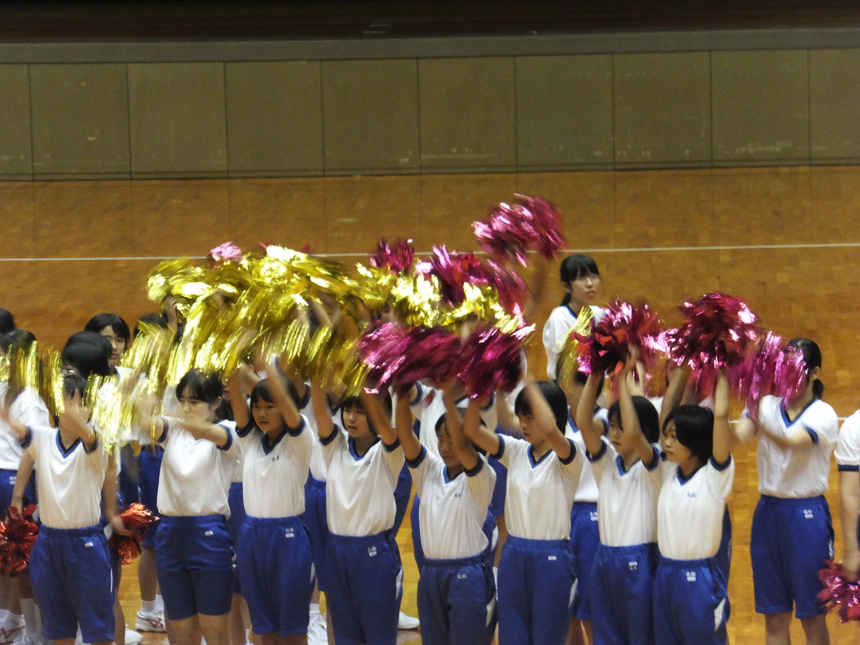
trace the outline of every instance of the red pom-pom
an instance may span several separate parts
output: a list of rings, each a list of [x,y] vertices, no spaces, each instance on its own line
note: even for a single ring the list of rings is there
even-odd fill
[[[522,369],[522,343],[533,330],[533,327],[523,327],[515,332],[506,334],[497,328],[482,328],[474,331],[462,341],[462,349],[454,368],[459,379],[464,383],[465,391],[473,398],[480,398],[499,389],[510,391],[514,389],[520,380]]]
[[[522,306],[528,293],[528,286],[519,274],[497,263],[491,259],[486,262],[488,269],[488,282],[498,293],[499,301],[507,312],[516,315],[522,313]]]
[[[793,398],[803,390],[807,371],[801,350],[787,346],[787,341],[769,331],[764,337],[760,338],[754,351],[746,358],[729,369],[729,382],[733,390],[746,397],[746,406],[751,418],[757,418],[758,404],[765,395],[771,394],[789,399]]]
[[[818,599],[825,604],[826,611],[830,611],[838,607],[838,611],[841,623],[860,620],[860,584],[846,580],[840,563],[835,563],[831,561],[826,561],[828,568],[819,571],[819,576],[825,588],[818,595]]]
[[[19,576],[27,571],[29,564],[29,557],[40,528],[32,518],[37,508],[33,505],[29,505],[20,512],[14,507],[9,507],[7,511],[9,518],[8,522],[0,522],[0,560],[2,560],[2,571],[12,576]]]
[[[502,203],[491,209],[486,220],[473,222],[476,239],[483,250],[494,255],[513,258],[523,266],[527,265],[527,250],[534,250],[547,257],[554,257],[557,251],[564,247],[564,239],[560,232],[561,226],[560,214],[554,205],[543,199],[515,194],[516,200],[511,204]]]
[[[449,252],[443,244],[442,247],[433,246],[433,254],[429,260],[418,264],[417,268],[418,272],[436,277],[439,281],[441,298],[449,305],[456,306],[463,302],[465,295],[464,285],[468,283],[477,285],[489,283],[488,272],[475,255],[471,253],[458,253],[454,251]]]
[[[395,242],[393,248],[383,239],[378,242],[376,253],[370,257],[370,265],[377,268],[388,268],[393,274],[404,273],[410,270],[412,267],[414,259],[414,250],[412,246],[412,239],[404,240],[400,239]]]
[[[110,545],[117,550],[122,565],[130,564],[141,552],[141,543],[146,534],[150,523],[158,519],[145,505],[134,503],[121,513],[120,517],[125,528],[133,533],[129,536],[115,534],[110,537]]]
[[[455,362],[460,352],[461,347],[459,338],[445,329],[418,327],[408,331],[402,345],[403,359],[394,380],[395,388],[399,390],[407,388],[419,380],[427,378],[437,384],[441,384],[451,376]]]

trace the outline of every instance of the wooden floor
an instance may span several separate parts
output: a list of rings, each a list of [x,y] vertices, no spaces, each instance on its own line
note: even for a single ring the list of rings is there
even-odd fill
[[[601,298],[645,299],[672,325],[680,320],[674,307],[683,300],[715,289],[746,298],[765,327],[785,336],[809,336],[821,344],[826,398],[844,418],[860,405],[860,346],[856,341],[860,304],[860,167],[799,168],[640,172],[259,180],[43,183],[0,183],[0,305],[14,312],[20,327],[31,329],[44,342],[59,345],[98,311],[116,311],[131,323],[154,308],[143,292],[145,274],[159,256],[202,256],[222,241],[233,240],[247,250],[262,240],[298,248],[308,243],[314,252],[342,255],[344,262],[364,261],[379,237],[411,237],[419,254],[442,242],[461,251],[475,248],[469,222],[482,217],[488,207],[519,192],[546,197],[563,209],[568,248],[591,252],[604,276]],[[757,500],[754,447],[744,446],[735,453],[738,464],[731,504],[735,530],[729,630],[733,643],[763,643],[762,620],[753,611],[748,542],[752,511]],[[415,616],[416,569],[412,560],[408,520],[400,535],[407,582],[404,610]],[[137,609],[134,573],[126,572],[122,593],[128,617]],[[832,643],[860,642],[857,625],[838,626],[833,622]],[[540,325],[562,294],[554,279],[536,321]],[[528,350],[529,363],[539,375],[546,365],[538,337]],[[834,468],[829,496],[840,554],[838,503]],[[794,642],[803,642],[799,626],[794,625]]]

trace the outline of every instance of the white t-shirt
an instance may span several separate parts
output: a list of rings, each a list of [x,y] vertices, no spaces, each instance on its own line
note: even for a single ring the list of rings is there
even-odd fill
[[[836,448],[834,454],[835,460],[839,471],[850,471],[857,472],[860,468],[860,410],[858,410],[844,421],[839,431]]]
[[[479,462],[474,470],[463,472],[453,479],[449,478],[448,470],[443,461],[422,447],[422,452],[414,462],[407,462],[412,471],[417,493],[421,500],[419,522],[422,546],[425,556],[432,559],[457,559],[471,557],[482,553],[488,545],[488,541],[482,529],[492,497],[496,479],[495,471],[488,465],[485,458],[479,456]]]
[[[639,460],[627,472],[620,455],[604,437],[601,449],[596,456],[588,455],[600,492],[598,503],[598,519],[601,544],[614,547],[638,545],[657,542],[657,505],[663,478],[658,447],[653,447],[652,461],[647,464]]]
[[[388,448],[379,440],[360,457],[356,451],[354,442],[339,425],[335,424],[333,432],[323,444],[323,454],[327,469],[326,491],[327,505],[327,520],[330,531],[336,535],[360,537],[378,534],[393,527],[396,512],[394,493],[405,460],[398,442]]]
[[[758,434],[757,463],[760,493],[781,498],[806,498],[822,495],[827,491],[830,466],[830,457],[837,441],[838,429],[837,415],[831,406],[818,399],[813,400],[792,422],[786,416],[782,397],[764,396],[759,407],[759,422],[779,436],[788,436],[801,427],[814,439],[812,445],[784,448],[779,446],[762,431]]]
[[[310,456],[315,442],[306,418],[302,417],[301,425],[295,430],[289,429],[275,441],[274,445],[270,445],[267,436],[252,424],[240,437],[243,456],[243,495],[245,510],[248,516],[271,518],[291,517],[301,515],[305,509],[305,494],[304,487],[308,477]]]
[[[562,305],[553,309],[544,326],[542,337],[547,357],[547,374],[553,381],[556,377],[556,364],[567,337],[577,318],[568,305]],[[599,307],[591,305],[593,315],[592,324],[599,322],[605,316],[605,311]]]
[[[100,502],[109,455],[98,445],[98,439],[93,450],[87,451],[82,441],[77,438],[70,446],[64,447],[60,438],[60,430],[38,425],[28,427],[27,435],[21,444],[36,463],[36,482],[38,490],[40,517],[43,524],[54,529],[74,529],[94,526],[99,523],[101,512]]]
[[[43,426],[50,426],[50,415],[46,406],[37,391],[31,388],[24,388],[10,405],[9,412],[11,417],[20,423],[28,427]],[[17,470],[19,465],[22,452],[22,447],[13,430],[0,419],[0,469]],[[8,388],[8,383],[0,383],[0,401],[4,401]]]
[[[413,415],[420,420],[419,437],[420,441],[432,455],[439,457],[438,440],[435,429],[436,424],[441,416],[446,413],[446,407],[444,403],[442,391],[432,387],[416,383],[418,391],[416,399],[410,403]],[[498,416],[494,394],[489,404],[481,410],[481,421],[488,430],[495,431],[498,424]],[[468,398],[464,396],[457,400],[456,405],[461,408],[468,403]]]
[[[182,426],[180,419],[163,417],[165,426],[163,434],[156,441],[164,447],[157,498],[157,504],[160,514],[167,516],[202,516],[219,514],[229,518],[230,514],[228,494],[234,471],[238,466],[241,451],[234,423],[230,421],[217,422],[228,431],[228,442],[222,448],[207,439],[197,439]]]
[[[509,533],[520,538],[544,540],[570,540],[570,515],[583,465],[583,457],[570,439],[571,455],[564,463],[552,450],[548,450],[539,461],[535,461],[531,444],[524,440],[499,435],[499,453],[494,455],[508,470],[505,509],[505,518]]]
[[[677,560],[690,560],[712,558],[718,553],[722,535],[722,526],[726,499],[731,491],[735,468],[734,459],[730,457],[729,462],[719,467],[712,458],[687,480],[682,480],[678,464],[663,462],[661,467],[664,480],[658,503],[658,545],[662,556]]]
[[[319,481],[325,481],[327,477],[325,461],[323,455],[322,445],[318,440],[314,440],[309,465],[310,473],[313,478]],[[301,413],[306,418],[312,433],[315,437],[318,437],[318,426],[310,396],[310,390],[308,389],[307,395],[299,409]],[[332,412],[330,415],[334,423],[336,412]]]
[[[588,502],[593,503],[598,501],[599,492],[590,461],[586,459],[583,464],[580,480],[576,491],[575,502]],[[569,415],[565,435],[574,442],[577,451],[586,456],[586,447],[581,432],[575,424],[573,419]],[[599,412],[595,415],[595,419],[599,420],[604,426],[604,432],[608,426],[608,412],[601,408]]]

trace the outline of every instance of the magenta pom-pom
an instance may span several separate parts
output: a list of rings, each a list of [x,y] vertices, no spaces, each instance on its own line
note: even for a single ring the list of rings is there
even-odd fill
[[[406,332],[399,324],[391,322],[377,323],[363,333],[358,343],[359,355],[363,363],[370,367],[369,380],[378,384],[372,391],[377,392],[384,389],[391,384],[405,359],[402,349],[406,339]]]
[[[228,261],[238,262],[242,260],[243,254],[240,248],[230,240],[210,250],[210,257],[217,263]]]
[[[758,342],[753,352],[729,369],[729,383],[733,390],[741,396],[746,397],[746,407],[751,417],[756,419],[759,403],[764,396],[771,394],[789,399],[793,398],[801,392],[806,379],[806,368],[801,350],[787,346],[787,341],[768,331]]]
[[[452,374],[455,362],[460,352],[460,339],[447,329],[416,327],[407,332],[402,348],[404,358],[400,365],[394,380],[394,385],[398,390],[410,387],[415,382],[422,379],[429,379],[438,385],[449,379]]]
[[[564,247],[564,239],[561,233],[561,220],[559,212],[554,205],[543,199],[516,194],[513,204],[501,203],[490,210],[487,217],[482,221],[473,222],[475,237],[483,250],[493,255],[514,259],[525,267],[528,263],[527,252],[533,250],[549,258],[554,257],[558,251]]]
[[[499,389],[510,391],[514,389],[520,380],[522,369],[522,343],[533,330],[533,327],[524,327],[512,333],[503,332],[497,328],[478,328],[462,341],[462,348],[454,367],[454,371],[463,383],[466,391],[472,398],[481,398]]]
[[[392,247],[383,239],[378,242],[376,253],[370,256],[370,265],[377,268],[386,268],[390,271],[395,274],[408,272],[412,267],[415,255],[411,239],[406,240],[398,239]]]
[[[819,571],[819,577],[825,588],[818,595],[818,599],[825,604],[826,612],[837,608],[841,623],[860,620],[860,584],[846,580],[841,564],[830,561],[826,561],[828,568]]]
[[[459,253],[447,250],[446,246],[433,246],[433,253],[429,260],[418,263],[416,268],[419,273],[435,276],[439,282],[441,296],[446,303],[452,306],[458,306],[465,298],[464,284],[489,284],[488,272],[473,253]]]
[[[528,292],[528,287],[520,275],[489,258],[486,263],[488,269],[487,276],[488,282],[498,293],[499,301],[508,313],[515,314],[520,314]]]

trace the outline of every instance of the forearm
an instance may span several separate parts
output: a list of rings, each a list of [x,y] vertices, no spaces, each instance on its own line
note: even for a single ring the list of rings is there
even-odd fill
[[[331,417],[325,395],[318,380],[314,379],[311,384],[311,400],[317,427],[317,432],[322,440],[328,439],[334,430],[334,424]]]
[[[229,440],[229,430],[223,426],[209,423],[189,420],[182,420],[181,423],[196,439],[203,439],[211,442],[220,447],[226,446]]]
[[[471,472],[477,465],[479,458],[472,444],[466,437],[463,430],[464,426],[480,428],[481,418],[480,404],[474,398],[469,404],[462,422],[459,417],[459,412],[455,407],[453,416],[449,411],[447,417],[448,421],[447,426],[449,435],[451,439],[455,453],[464,467]],[[449,420],[453,419],[453,423]]]
[[[419,457],[422,449],[422,445],[412,429],[412,416],[408,398],[403,397],[398,397],[396,409],[396,431],[403,453],[407,460],[413,461]]]
[[[601,437],[602,433],[597,431],[594,419],[594,412],[599,384],[602,375],[592,374],[588,378],[583,390],[575,415],[577,427],[580,431],[587,450],[590,454],[595,455],[600,449],[602,441]]]
[[[265,367],[270,392],[278,409],[282,416],[287,427],[292,428],[297,428],[301,423],[301,416],[292,398],[284,385],[283,379],[271,363],[267,363]]]
[[[28,451],[24,451],[21,456],[11,499],[11,505],[21,510],[23,506],[23,498],[26,488],[34,469],[34,460]]]
[[[860,550],[857,539],[858,519],[860,512],[860,474],[856,471],[840,472],[840,512],[842,529],[843,549],[846,556],[850,554],[858,554]]]

